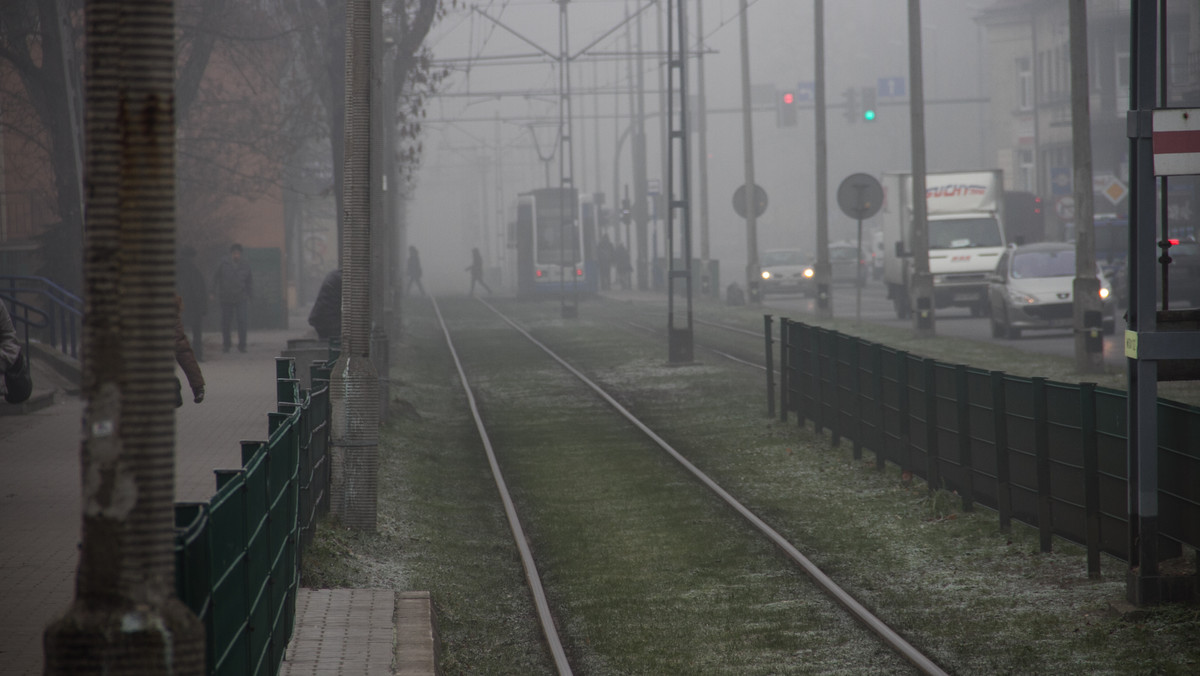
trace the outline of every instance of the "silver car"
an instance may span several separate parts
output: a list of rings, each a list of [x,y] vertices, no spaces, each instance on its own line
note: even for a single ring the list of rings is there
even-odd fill
[[[772,293],[803,293],[807,295],[815,295],[814,271],[810,259],[802,251],[794,249],[776,249],[763,252],[760,262],[763,294]]]
[[[988,297],[993,337],[1019,338],[1024,329],[1072,329],[1074,311],[1073,284],[1075,276],[1075,249],[1073,244],[1049,242],[1021,246],[1009,249],[1000,257],[996,271],[989,281]],[[1105,334],[1115,332],[1116,305],[1112,287],[1102,273],[1098,273],[1102,306],[1102,324]]]

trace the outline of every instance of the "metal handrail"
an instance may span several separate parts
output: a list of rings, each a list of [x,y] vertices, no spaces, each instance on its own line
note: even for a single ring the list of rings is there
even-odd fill
[[[83,302],[81,298],[47,278],[35,276],[0,275],[0,294],[22,307],[37,313],[42,319],[37,323],[29,322],[28,313],[21,319],[14,313],[14,321],[23,321],[26,325],[26,341],[28,344],[28,328],[39,329],[51,346],[59,348],[63,354],[78,360],[78,352],[83,313]],[[20,296],[33,296],[44,300],[40,307],[20,300]]]

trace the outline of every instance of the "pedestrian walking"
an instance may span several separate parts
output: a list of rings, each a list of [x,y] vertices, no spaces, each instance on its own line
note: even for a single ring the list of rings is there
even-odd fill
[[[214,292],[221,307],[221,321],[224,352],[229,352],[232,344],[231,337],[232,325],[236,320],[238,332],[238,350],[243,353],[247,350],[248,309],[249,301],[252,296],[252,275],[250,267],[243,259],[243,247],[235,242],[230,248],[230,255],[220,263],[214,281]]]
[[[471,286],[469,295],[473,296],[476,283],[478,282],[490,295],[492,291],[483,278],[483,261],[478,248],[473,248],[472,253],[472,263],[466,268],[471,274]]]
[[[208,292],[206,281],[195,260],[197,252],[192,246],[186,246],[182,249],[177,272],[178,292],[182,299],[183,305],[182,321],[185,329],[190,331],[191,339],[190,343],[197,361],[203,362],[203,319],[207,312]]]
[[[597,260],[599,271],[599,285],[601,290],[608,290],[611,286],[611,271],[615,253],[613,245],[606,232],[602,235],[597,247]]]
[[[620,285],[623,290],[629,290],[631,287],[631,279],[632,267],[629,252],[624,243],[618,243],[616,247],[614,255],[618,278]]]
[[[308,323],[315,329],[319,339],[324,340],[341,337],[342,311],[342,269],[335,269],[326,276],[319,290],[308,318]]]
[[[415,246],[409,245],[409,255],[406,264],[406,273],[408,280],[405,293],[410,293],[414,285],[419,289],[421,296],[426,295],[421,281],[422,271],[418,250]]]
[[[4,301],[0,299],[0,372],[3,376],[3,395],[6,401],[14,404],[23,402],[31,396],[33,384],[27,357],[23,353],[12,318]]]
[[[193,395],[193,403],[201,403],[205,395],[205,382],[196,356],[191,345],[188,340],[183,318],[186,306],[182,297],[176,293],[175,299],[177,308],[177,314],[174,332],[174,344],[176,360],[186,377]],[[176,407],[182,406],[183,402],[182,393],[182,385],[176,376]]]

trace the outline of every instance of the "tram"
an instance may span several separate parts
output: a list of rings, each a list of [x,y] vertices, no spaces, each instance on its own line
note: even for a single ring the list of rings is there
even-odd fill
[[[597,289],[592,258],[597,227],[598,206],[590,195],[581,199],[576,189],[546,188],[519,194],[513,236],[510,241],[516,250],[515,265],[518,298],[537,298],[560,297],[564,294],[592,295]]]

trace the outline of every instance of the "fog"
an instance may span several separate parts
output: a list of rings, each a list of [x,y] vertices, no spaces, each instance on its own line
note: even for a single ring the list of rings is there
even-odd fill
[[[520,192],[546,186],[546,165],[540,160],[555,147],[557,131],[557,65],[547,55],[515,63],[497,57],[538,52],[530,42],[552,54],[559,52],[559,4],[546,0],[479,3],[481,13],[462,9],[446,17],[427,40],[436,57],[453,69],[425,124],[424,159],[409,212],[409,242],[421,250],[426,286],[433,291],[466,292],[471,247],[479,247],[489,268],[505,265],[504,229]],[[873,174],[910,167],[908,98],[879,98],[877,120],[848,122],[842,108],[846,88],[875,88],[880,78],[901,78],[908,88],[906,0],[839,0],[825,2],[826,81],[830,241],[853,237],[855,223],[839,212],[834,194],[841,179],[857,171]],[[927,162],[930,171],[994,166],[987,158],[987,107],[983,102],[984,32],[973,19],[986,1],[926,0],[922,4],[926,108]],[[733,212],[732,193],[744,182],[738,0],[703,0],[708,121],[710,256],[720,261],[722,284],[741,278],[746,259],[746,223]],[[753,120],[756,182],[768,192],[769,206],[758,222],[758,250],[790,246],[812,248],[815,243],[815,131],[811,103],[800,102],[796,127],[779,127],[773,99],[759,102]],[[626,61],[584,56],[572,68],[575,185],[585,192],[604,192],[611,207],[616,140],[631,122]],[[814,79],[812,3],[799,0],[757,0],[748,7],[751,84],[787,91]],[[579,51],[621,22],[627,10],[645,3],[616,0],[574,0],[568,6],[571,54]],[[644,61],[648,179],[663,181],[658,59]],[[693,255],[700,256],[700,175],[693,162]],[[643,51],[656,50],[657,13],[653,7],[642,14]],[[588,53],[627,52],[624,28],[599,41]],[[622,147],[618,171],[621,191],[633,182],[628,142]],[[697,60],[689,60],[689,93],[696,93]],[[558,156],[549,166],[550,185],[558,185]],[[696,2],[688,2],[695,47]],[[665,251],[660,213],[658,252]],[[691,154],[697,158],[697,134],[691,134]]]

